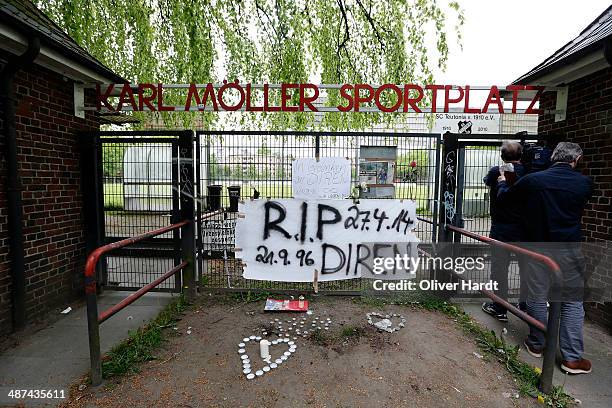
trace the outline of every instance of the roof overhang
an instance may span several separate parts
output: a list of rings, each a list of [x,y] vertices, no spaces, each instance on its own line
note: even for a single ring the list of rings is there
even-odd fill
[[[37,64],[75,81],[85,83],[105,83],[114,82],[116,78],[104,76],[72,59],[67,57],[59,52],[54,48],[42,42],[39,56],[33,61]],[[20,54],[24,52],[27,47],[28,40],[25,34],[8,25],[0,23],[0,48],[14,54]]]
[[[572,82],[589,75],[612,66],[612,61],[604,48],[600,48],[583,56],[569,63],[564,64],[560,64],[552,69],[539,75],[527,75],[520,78],[513,82],[513,84],[526,84],[538,86],[544,86],[548,88],[564,87]],[[519,92],[517,100],[522,101],[528,101],[533,99],[536,91],[525,91]],[[505,91],[500,92],[504,98],[510,98],[512,93]]]
[[[513,82],[513,84],[523,84],[528,83],[533,85],[552,86],[563,86],[589,75],[612,66],[612,38],[609,38],[605,41],[601,41],[577,53],[566,59],[562,59],[540,71],[533,72],[525,75]]]

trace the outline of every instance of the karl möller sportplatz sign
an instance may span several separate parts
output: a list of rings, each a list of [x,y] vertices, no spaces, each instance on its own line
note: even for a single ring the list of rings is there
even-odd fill
[[[260,112],[408,112],[423,113],[452,112],[473,114],[486,113],[512,113],[535,114],[543,113],[535,106],[546,88],[540,86],[520,85],[496,86],[461,86],[429,84],[425,85],[411,84],[398,85],[394,84],[371,85],[367,84],[314,84],[308,83],[254,84],[223,81],[223,83],[183,84],[142,83],[138,84],[95,84],[96,94],[96,107],[85,107],[85,110],[112,111],[201,111],[228,112],[237,111]],[[339,102],[336,106],[323,106],[321,90],[338,90]],[[167,104],[168,93],[181,88],[186,95],[179,105]],[[470,103],[470,95],[476,92],[488,95],[478,107]],[[519,99],[529,101],[528,107],[522,110],[517,107]],[[430,107],[423,107],[424,101],[430,101]],[[504,101],[511,101],[511,106],[504,107]]]

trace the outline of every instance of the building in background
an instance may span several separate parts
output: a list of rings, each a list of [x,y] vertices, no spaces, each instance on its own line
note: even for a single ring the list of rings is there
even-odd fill
[[[533,69],[516,80],[514,84],[525,84],[563,87],[563,91],[544,93],[540,106],[545,110],[559,110],[564,112],[553,114],[540,114],[538,123],[539,133],[564,136],[567,141],[578,143],[584,151],[582,172],[594,180],[594,194],[583,217],[584,239],[600,243],[600,251],[587,257],[590,263],[588,269],[590,287],[602,288],[607,291],[607,302],[592,302],[585,305],[588,317],[612,328],[612,304],[609,300],[612,283],[612,200],[612,5],[577,36]]]
[[[93,103],[93,94],[84,93],[78,84],[95,82],[114,83],[126,81],[90,55],[28,0],[0,0],[0,79],[2,92],[0,106],[1,128],[0,143],[3,154],[0,163],[0,320],[0,334],[5,334],[44,315],[49,311],[65,305],[83,294],[82,274],[87,250],[81,162],[79,132],[99,130],[101,119],[92,112],[75,110],[75,105],[83,105],[83,97]],[[15,72],[12,83],[10,72]],[[6,108],[15,106],[15,112]]]

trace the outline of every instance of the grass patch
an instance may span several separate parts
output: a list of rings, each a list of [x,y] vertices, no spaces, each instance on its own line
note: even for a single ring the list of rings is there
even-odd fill
[[[361,327],[355,326],[344,326],[340,333],[340,337],[343,338],[357,338],[361,337],[365,334],[365,330]]]
[[[104,183],[103,189],[104,205],[104,210],[124,210],[123,189],[123,183]]]
[[[201,287],[205,287],[209,286],[210,282],[210,278],[208,275],[202,274],[200,278],[199,284]]]
[[[183,296],[181,296],[166,306],[162,312],[152,321],[145,326],[130,333],[128,338],[113,348],[104,358],[102,364],[102,370],[103,378],[107,379],[139,371],[139,367],[141,363],[155,359],[153,352],[164,341],[165,337],[164,329],[175,324],[183,313],[188,304]]]
[[[241,197],[250,197],[253,193],[252,187],[255,187],[259,193],[261,198],[289,198],[293,196],[291,181],[268,181],[260,179],[250,179],[246,178],[243,180],[219,180],[214,183],[224,185],[224,191],[226,186],[236,184],[241,185]],[[415,199],[426,214],[426,208],[430,199],[436,199],[433,196],[434,190],[429,184],[421,182],[415,183],[395,182],[395,197],[399,199],[403,198]],[[221,205],[225,206],[229,205],[229,196],[223,195],[221,199]],[[351,185],[355,186],[355,180]]]
[[[381,308],[387,305],[396,305],[407,306],[418,305],[424,303],[440,301],[438,299],[427,293],[419,291],[406,291],[398,294],[388,295],[382,295],[378,294],[374,295],[362,295],[364,296],[354,298],[355,302],[366,305],[372,308]]]
[[[325,347],[329,347],[333,345],[351,340],[358,340],[367,334],[364,328],[357,326],[344,326],[339,332],[333,333],[318,329],[312,331],[308,337],[314,344]]]
[[[442,312],[456,321],[463,331],[475,337],[478,346],[483,352],[499,361],[512,375],[516,379],[520,394],[532,396],[549,407],[564,408],[572,406],[575,399],[565,393],[562,386],[554,386],[552,392],[548,395],[541,393],[538,389],[541,370],[533,367],[518,358],[519,346],[513,346],[506,344],[502,335],[497,336],[495,332],[485,328],[471,318],[461,307],[421,292],[415,292],[410,296],[405,295],[386,297],[363,297],[355,299],[360,303],[380,308],[388,304],[420,307],[427,310]]]
[[[332,337],[322,331],[323,330],[314,330],[309,336],[311,341],[316,344],[322,346],[328,346],[332,341]]]
[[[227,296],[229,299],[239,303],[251,303],[265,300],[270,297],[270,293],[265,291],[248,291],[244,292],[233,292]]]

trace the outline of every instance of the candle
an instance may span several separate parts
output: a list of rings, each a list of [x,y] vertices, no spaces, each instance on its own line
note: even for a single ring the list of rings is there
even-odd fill
[[[262,359],[266,359],[270,357],[269,348],[269,347],[271,344],[268,340],[264,339],[263,338],[260,342],[260,355]]]

